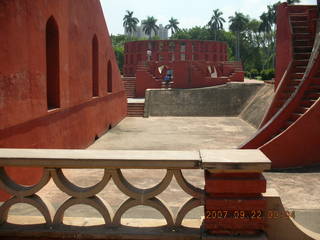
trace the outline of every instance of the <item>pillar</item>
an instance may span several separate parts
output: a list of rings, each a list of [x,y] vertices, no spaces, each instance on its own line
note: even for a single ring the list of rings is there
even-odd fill
[[[205,203],[205,213],[204,226],[205,230],[208,235],[243,235],[248,236],[261,234],[265,230],[266,224],[266,201],[262,195],[266,190],[266,180],[261,172],[271,168],[271,161],[259,150],[249,150],[245,151],[239,150],[208,151],[201,151],[204,170],[205,170],[205,190],[206,194]]]

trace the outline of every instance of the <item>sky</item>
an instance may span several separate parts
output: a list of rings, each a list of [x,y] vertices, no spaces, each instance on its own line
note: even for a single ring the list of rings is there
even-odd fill
[[[162,0],[158,1],[152,0],[100,0],[108,27],[110,35],[124,34],[123,23],[123,18],[127,10],[133,11],[135,16],[141,21],[149,16],[153,16],[158,20],[156,24],[161,24],[166,25],[171,17],[178,19],[180,28],[188,28],[196,26],[203,26],[207,24],[211,17],[214,9],[220,9],[223,13],[224,20],[227,20],[229,16],[234,15],[235,11],[244,13],[252,18],[258,18],[263,12],[267,10],[267,6],[279,1],[277,0]],[[317,0],[301,0],[301,4],[315,5]]]

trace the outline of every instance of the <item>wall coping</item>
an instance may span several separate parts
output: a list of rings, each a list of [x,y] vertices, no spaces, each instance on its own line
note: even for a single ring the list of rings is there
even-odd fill
[[[148,151],[126,150],[87,150],[33,149],[0,149],[0,166],[21,167],[35,167],[58,168],[105,168],[156,169],[162,168],[173,169],[191,169],[232,170],[237,171],[241,170],[256,171],[263,171],[271,168],[271,161],[259,150],[210,150],[188,151]]]
[[[255,150],[251,149],[244,151],[237,149],[230,150],[202,150],[200,151],[202,162],[202,166],[204,169],[216,171],[219,170],[230,170],[239,171],[237,170],[262,171],[269,170],[271,167],[271,161],[259,150]]]

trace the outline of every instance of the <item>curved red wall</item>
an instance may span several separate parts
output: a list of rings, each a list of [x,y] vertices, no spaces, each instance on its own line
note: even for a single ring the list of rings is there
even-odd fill
[[[125,76],[135,76],[136,71],[136,67],[139,62],[144,62],[148,60],[147,55],[147,51],[151,50],[152,55],[151,57],[151,61],[167,62],[180,61],[207,61],[214,62],[227,61],[227,45],[225,42],[209,41],[187,40],[147,40],[143,41],[139,41],[127,42],[125,45],[125,57],[123,71]]]

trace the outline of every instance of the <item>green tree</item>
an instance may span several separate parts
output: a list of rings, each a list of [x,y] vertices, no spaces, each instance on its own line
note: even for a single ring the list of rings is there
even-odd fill
[[[214,9],[216,10],[213,10],[213,14],[210,20],[207,25],[208,25],[211,30],[214,31],[214,40],[217,40],[217,33],[218,31],[223,29],[223,24],[225,21],[226,20],[222,17],[223,13],[218,9]]]
[[[173,36],[176,32],[180,31],[180,28],[178,27],[179,23],[180,22],[176,19],[172,17],[171,18],[169,21],[169,24],[165,26],[166,29],[171,30],[171,36]]]
[[[171,36],[171,39],[191,39],[190,32],[189,34],[189,29],[179,29],[181,30],[175,33],[175,34]]]
[[[123,21],[123,27],[125,28],[126,32],[128,32],[131,37],[132,35],[132,34],[135,30],[136,32],[137,23],[138,25],[139,21],[136,17],[133,17],[133,11],[131,11],[127,10],[126,13],[128,13],[124,16]]]
[[[174,34],[171,38],[174,39],[183,39],[202,40],[212,40],[209,30],[205,27],[196,26],[189,29],[183,29]]]
[[[157,24],[156,25],[157,21],[158,20],[153,17],[153,16],[149,17],[151,16],[147,17],[147,19],[142,21],[143,29],[144,33],[149,36],[149,39],[151,39],[152,31],[157,35],[157,31],[159,28]]]
[[[248,22],[246,32],[246,39],[253,47],[257,47],[258,49],[261,45],[262,39],[260,32],[260,27],[262,22],[258,20],[254,19],[253,19]]]
[[[272,30],[272,21],[269,14],[264,12],[260,17],[261,21],[261,23],[259,27],[259,31],[262,32],[270,33]]]
[[[287,3],[290,4],[300,3],[300,0],[287,0]]]
[[[139,40],[138,38],[130,37],[129,37],[125,35],[111,35],[112,44],[114,52],[115,52],[116,58],[120,70],[122,73],[124,61],[124,44],[129,41],[132,41]]]
[[[240,40],[241,34],[246,28],[249,21],[249,17],[244,15],[243,14],[239,12],[235,12],[235,16],[230,16],[229,18],[229,22],[230,24],[229,29],[236,34],[236,54],[235,54],[237,62],[238,61],[240,61]]]
[[[276,14],[277,8],[281,2],[279,1],[273,4],[274,5],[269,5],[267,6],[268,10],[267,12],[270,23],[271,21],[272,26],[276,24]]]

